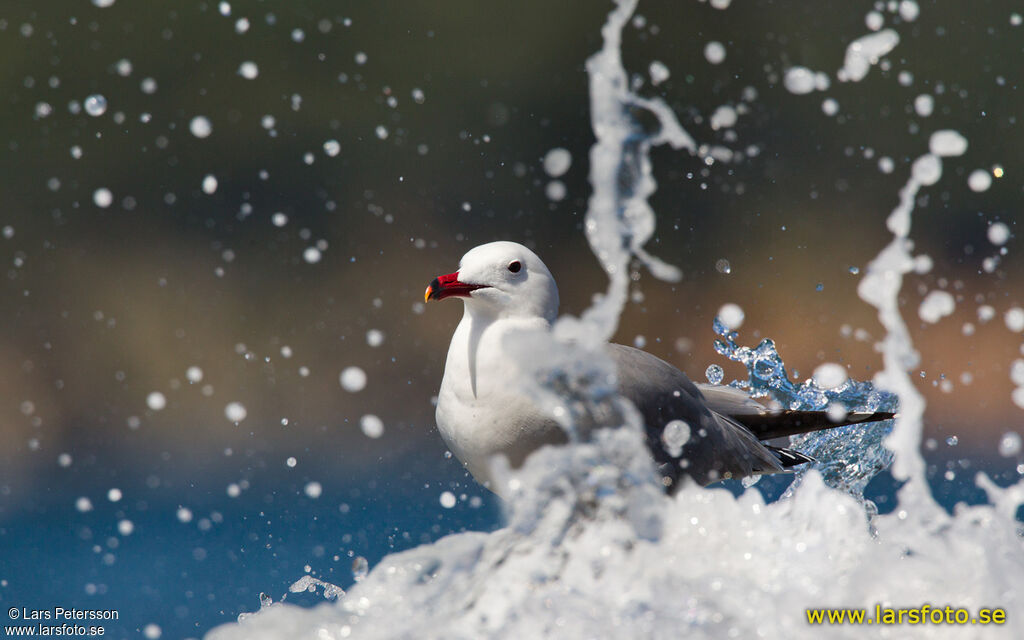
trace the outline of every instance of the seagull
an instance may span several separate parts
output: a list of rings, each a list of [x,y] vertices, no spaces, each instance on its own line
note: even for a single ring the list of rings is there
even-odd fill
[[[521,466],[529,454],[546,445],[566,444],[568,437],[562,426],[515,383],[516,368],[506,338],[516,333],[550,329],[558,314],[559,296],[555,280],[537,254],[519,243],[500,241],[476,246],[462,257],[458,271],[434,278],[425,291],[425,302],[462,298],[465,310],[450,343],[436,407],[436,421],[443,441],[479,483],[500,494],[490,468],[493,456],[504,455],[513,469]],[[809,456],[764,442],[779,437],[892,418],[895,414],[882,412],[853,412],[835,422],[825,412],[772,410],[749,397],[744,391],[727,386],[695,384],[679,369],[647,352],[608,342],[607,353],[616,366],[618,394],[634,404],[644,419],[647,445],[666,491],[673,493],[688,479],[703,485],[730,478],[787,472],[793,467],[813,461]]]

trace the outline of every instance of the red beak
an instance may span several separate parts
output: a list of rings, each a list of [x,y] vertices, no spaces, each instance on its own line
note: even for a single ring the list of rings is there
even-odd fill
[[[458,280],[458,272],[450,274],[442,275],[434,279],[426,289],[424,297],[425,302],[432,300],[441,300],[450,297],[468,297],[471,292],[478,289],[486,287],[486,285],[471,284],[463,283]]]

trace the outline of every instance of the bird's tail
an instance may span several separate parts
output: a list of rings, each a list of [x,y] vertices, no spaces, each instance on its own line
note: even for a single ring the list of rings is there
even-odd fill
[[[829,429],[848,425],[883,421],[895,418],[896,414],[889,412],[850,412],[842,420],[834,421],[823,411],[779,411],[754,414],[731,415],[731,418],[751,431],[761,440],[769,440],[773,438]]]

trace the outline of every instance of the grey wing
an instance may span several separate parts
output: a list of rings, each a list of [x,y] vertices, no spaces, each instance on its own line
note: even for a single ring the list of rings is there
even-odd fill
[[[744,390],[722,385],[696,384],[711,410],[726,416],[757,415],[765,415],[769,413],[769,409],[752,398]]]
[[[746,428],[729,418],[713,410],[696,385],[683,373],[671,365],[645,351],[610,343],[609,352],[616,364],[621,395],[633,402],[644,417],[648,443],[666,484],[674,488],[680,476],[687,475],[703,485],[728,477],[739,477],[761,473],[783,472],[783,467],[776,455],[766,447]],[[664,426],[674,420],[681,420],[689,424],[690,436],[679,456],[672,456],[661,439]]]

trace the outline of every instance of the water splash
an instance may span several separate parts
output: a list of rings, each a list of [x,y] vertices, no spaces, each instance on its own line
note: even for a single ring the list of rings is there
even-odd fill
[[[507,502],[507,518],[511,526],[525,531],[536,526],[544,516],[536,510],[556,498],[576,500],[572,513],[584,513],[596,519],[623,512],[616,500],[623,499],[634,505],[650,504],[642,495],[659,492],[644,443],[642,420],[634,407],[617,395],[614,366],[604,347],[613,334],[628,298],[630,262],[636,258],[658,278],[676,282],[682,272],[645,251],[645,245],[654,234],[656,217],[647,200],[658,188],[652,174],[650,149],[663,144],[697,154],[697,145],[664,101],[634,94],[621,55],[622,32],[636,9],[637,0],[618,0],[602,29],[603,47],[587,60],[592,126],[596,141],[590,152],[590,181],[593,189],[584,223],[587,240],[609,278],[608,289],[578,318],[562,315],[551,330],[511,337],[508,351],[517,354],[525,394],[558,420],[575,444],[588,440],[588,447],[572,447],[559,465],[568,485],[551,492],[551,484],[540,490],[544,495],[528,493],[539,486],[521,482],[514,473],[498,474],[498,482],[525,489]],[[642,536],[657,528],[657,510],[626,510]],[[638,110],[650,113],[659,125],[652,131],[641,126],[636,117]],[[620,434],[601,434],[601,427],[619,427]]]
[[[562,318],[534,366],[543,403],[568,426],[625,424],[625,429],[599,429],[570,447],[545,448],[530,457],[519,471],[497,470],[511,489],[508,526],[493,533],[463,533],[387,557],[335,604],[311,610],[276,605],[239,624],[214,630],[210,639],[310,638],[637,637],[653,638],[820,637],[822,630],[807,623],[806,607],[915,607],[925,603],[1004,607],[1009,612],[1024,611],[1024,548],[1015,513],[1024,500],[1024,483],[1001,490],[982,474],[977,480],[993,504],[959,508],[956,516],[948,516],[926,490],[918,446],[922,405],[905,372],[916,356],[899,312],[897,296],[909,261],[909,211],[919,188],[938,179],[942,169],[936,154],[920,159],[889,224],[897,238],[866,270],[860,295],[877,307],[888,333],[883,343],[886,367],[870,389],[855,381],[827,391],[790,381],[773,342],[741,348],[732,334],[720,335],[723,351],[749,362],[749,390],[772,396],[789,406],[823,407],[839,399],[856,407],[883,409],[892,398],[878,389],[898,393],[903,417],[886,440],[907,483],[900,493],[898,510],[873,518],[874,531],[866,526],[864,504],[827,486],[819,469],[805,473],[800,487],[785,499],[767,505],[759,492],[732,493],[687,486],[671,499],[656,485],[635,412],[609,392],[610,363],[600,357],[599,345],[613,333],[626,298],[629,260],[638,256],[657,275],[672,275],[642,250],[654,224],[646,199],[654,187],[646,151],[672,130],[673,117],[663,120],[663,132],[647,138],[633,126],[628,109],[647,106],[655,115],[667,111],[661,103],[646,103],[629,93],[620,56],[621,32],[636,4],[621,0],[603,30],[604,48],[588,62],[596,143],[591,155],[593,192],[585,232],[610,281],[606,295],[579,319]],[[986,628],[985,637],[1024,638],[1024,619],[1011,614],[1002,628]],[[898,635],[943,636],[940,625],[901,626]]]
[[[714,349],[720,354],[745,366],[748,372],[748,380],[731,382],[730,386],[747,391],[752,397],[759,398],[770,397],[786,410],[825,410],[831,403],[838,403],[853,411],[894,411],[898,401],[894,394],[878,390],[870,383],[849,379],[840,386],[830,389],[824,389],[815,384],[813,378],[799,384],[790,380],[784,363],[772,339],[766,337],[755,347],[741,346],[736,341],[740,333],[728,329],[717,317],[713,323],[713,330],[720,337],[714,341]]]
[[[738,345],[738,332],[731,330],[717,317],[713,324],[713,330],[719,337],[713,344],[719,354],[743,365],[747,369],[748,379],[730,382],[730,386],[742,389],[755,398],[769,398],[786,410],[835,411],[838,406],[845,412],[896,412],[899,402],[898,395],[878,388],[872,383],[848,378],[838,386],[826,389],[818,386],[812,377],[799,384],[791,380],[773,340],[765,338],[755,347]],[[814,458],[816,462],[801,469],[786,495],[792,495],[808,470],[815,469],[820,473],[826,485],[839,489],[859,499],[863,499],[863,491],[873,477],[892,464],[893,455],[882,443],[892,429],[893,420],[866,424],[854,425],[790,437],[793,448]],[[874,506],[866,502],[866,508],[873,514]]]
[[[345,591],[341,587],[308,575],[304,575],[292,584],[289,588],[289,593],[302,593],[304,592],[315,593],[318,587],[323,589],[323,597],[329,600],[336,599],[345,595]]]
[[[640,97],[631,91],[627,72],[622,63],[621,46],[622,31],[635,11],[637,0],[617,0],[617,5],[602,28],[603,47],[588,59],[586,67],[590,81],[591,119],[596,141],[590,152],[590,180],[593,190],[588,206],[584,227],[591,248],[609,277],[609,287],[604,297],[585,311],[581,319],[590,326],[589,330],[578,328],[575,323],[563,323],[562,337],[569,333],[590,334],[602,342],[610,339],[618,324],[619,316],[626,303],[629,285],[629,261],[635,257],[641,260],[657,278],[674,281],[682,276],[678,269],[647,253],[644,246],[654,233],[656,217],[647,200],[657,187],[653,177],[649,154],[653,146],[668,144],[673,148],[697,152],[696,142],[681,126],[672,110],[661,99]],[[645,131],[636,120],[634,110],[647,111],[657,119],[660,128],[652,133]]]
[[[262,591],[259,595],[260,609],[256,612],[246,612],[240,613],[237,617],[237,621],[241,623],[255,616],[260,613],[266,612],[276,606],[272,598],[267,594]]]

